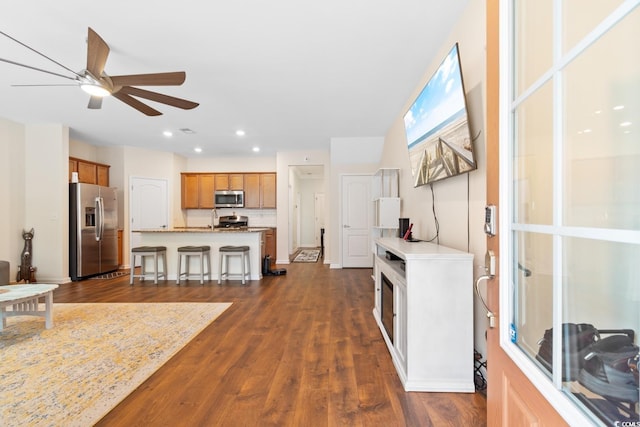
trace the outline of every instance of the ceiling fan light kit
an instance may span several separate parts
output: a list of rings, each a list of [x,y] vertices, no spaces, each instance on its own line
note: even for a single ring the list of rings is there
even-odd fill
[[[80,85],[81,89],[87,93],[92,96],[103,97],[108,96],[112,93],[100,85],[95,83],[82,83]]]
[[[88,107],[90,109],[101,109],[101,99],[110,95],[148,116],[157,116],[163,114],[137,99],[141,98],[171,106],[183,109],[192,109],[198,106],[198,103],[138,88],[133,86],[179,86],[185,81],[186,75],[185,71],[159,73],[113,76],[109,76],[103,71],[110,51],[109,47],[103,39],[92,29],[88,27],[87,50],[87,65],[86,69],[78,73],[6,34],[2,34],[40,55],[59,66],[73,73],[73,78],[63,75],[1,58],[0,61],[24,67],[76,81],[82,90],[91,95]]]

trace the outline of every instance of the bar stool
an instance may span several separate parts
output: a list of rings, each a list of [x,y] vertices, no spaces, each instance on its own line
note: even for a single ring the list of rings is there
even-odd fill
[[[210,250],[210,246],[204,245],[206,246],[184,246],[177,249],[178,253],[177,276],[176,284],[180,286],[181,277],[184,276],[186,281],[192,276],[198,275],[200,279],[200,284],[204,285],[204,276],[207,275],[210,282],[211,278],[211,269]],[[200,270],[199,274],[194,273],[190,274],[189,271],[189,257],[198,255],[200,263]],[[182,256],[185,256],[185,272],[182,272],[181,267]],[[204,263],[205,258],[207,262],[207,270],[205,274]]]
[[[242,284],[245,284],[245,277],[251,277],[250,268],[250,260],[249,258],[250,246],[222,246],[219,250],[219,265],[218,284],[220,284],[222,279],[225,278],[230,279],[228,261],[230,256],[241,256],[241,276]],[[223,273],[223,263],[225,268]]]
[[[162,277],[166,282],[166,269],[167,265],[166,258],[166,246],[141,246],[139,247],[135,247],[131,249],[130,270],[130,285],[133,285],[134,278],[139,277],[143,282],[147,275],[153,274],[154,284],[158,284],[158,278]],[[146,270],[146,262],[145,257],[153,257],[153,259],[155,270],[151,272]],[[136,256],[139,256],[141,260],[141,274],[135,274],[135,266]],[[160,274],[159,270],[158,259],[160,258],[162,262],[162,271]]]

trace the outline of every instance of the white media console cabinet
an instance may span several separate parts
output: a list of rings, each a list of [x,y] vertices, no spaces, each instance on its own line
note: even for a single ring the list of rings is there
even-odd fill
[[[384,338],[405,391],[464,392],[474,392],[473,309],[473,254],[426,242],[407,242],[399,238],[383,238],[376,239],[374,256],[375,300],[373,314]]]

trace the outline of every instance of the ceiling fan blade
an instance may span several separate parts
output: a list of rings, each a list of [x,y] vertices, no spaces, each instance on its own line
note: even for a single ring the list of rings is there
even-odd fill
[[[12,84],[11,87],[50,87],[65,86],[70,87],[68,86],[77,87],[79,86],[76,84]]]
[[[119,93],[123,93],[134,96],[165,104],[182,109],[192,109],[198,106],[200,104],[194,102],[158,93],[129,86],[125,86],[120,89]]]
[[[74,71],[62,64],[47,56],[26,44],[20,41],[1,31],[0,30],[0,34],[1,34],[17,43],[48,60],[65,69],[75,75],[80,77],[78,73]],[[70,78],[70,77],[51,72],[37,68],[25,65],[11,61],[7,60],[2,60],[2,61],[29,68],[36,70],[60,76],[66,78]]]
[[[89,26],[88,30],[87,65],[87,69],[91,74],[97,78],[100,78],[104,69],[108,55],[110,51],[109,47],[103,39],[93,30]]]
[[[103,98],[101,97],[95,96],[91,96],[89,101],[88,108],[91,109],[101,109],[102,101]]]
[[[141,102],[129,95],[119,92],[111,94],[116,98],[134,108],[148,116],[155,116],[162,115],[162,113],[156,110]]]
[[[114,87],[121,86],[162,86],[173,85],[177,86],[182,84],[185,80],[186,76],[186,72],[168,72],[166,73],[159,73],[115,76],[110,76],[110,78],[113,83]]]
[[[10,60],[2,58],[0,58],[0,61],[19,66],[42,72],[60,77],[67,79],[76,81],[77,79],[73,77],[71,77],[50,71],[35,67]]]

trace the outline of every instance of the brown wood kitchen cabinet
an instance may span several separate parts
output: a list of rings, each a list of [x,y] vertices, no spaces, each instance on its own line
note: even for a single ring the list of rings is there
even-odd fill
[[[69,157],[69,182],[71,182],[73,172],[78,172],[78,182],[83,183],[95,184],[103,186],[109,186],[109,165],[94,162],[76,158]]]
[[[215,205],[214,200],[215,180],[215,176],[212,174],[200,174],[199,177],[199,186],[198,190],[199,198],[199,207],[205,209],[213,209]]]
[[[276,180],[277,174],[273,172],[261,173],[226,173],[204,172],[182,172],[181,177],[181,209],[214,209],[214,191],[219,190],[243,190],[245,194],[245,208],[275,209],[277,205],[276,194]]]
[[[215,190],[243,190],[244,184],[243,180],[244,178],[243,174],[234,173],[230,174],[215,174]]]
[[[214,209],[214,203],[213,195],[215,187],[215,174],[191,173],[181,173],[181,205],[182,209]]]
[[[245,207],[248,208],[276,208],[276,173],[252,173],[244,175]]]
[[[276,260],[276,251],[277,235],[276,228],[269,228],[265,233],[264,237],[265,241],[265,250],[263,255],[270,255],[271,268],[273,268],[275,264]]]
[[[104,165],[96,164],[96,176],[97,184],[99,185],[108,187],[109,185],[109,166]]]

